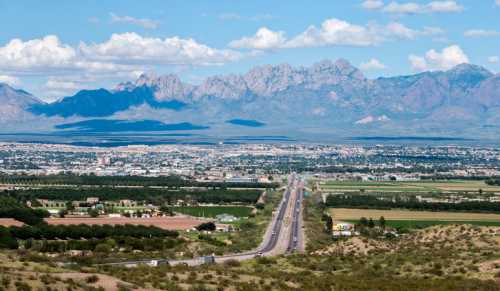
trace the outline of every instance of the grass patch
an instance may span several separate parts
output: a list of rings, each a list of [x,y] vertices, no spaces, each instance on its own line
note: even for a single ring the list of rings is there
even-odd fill
[[[252,211],[252,207],[240,206],[198,206],[200,207],[194,206],[188,206],[186,207],[175,207],[172,209],[176,212],[198,217],[208,217],[213,218],[221,214],[229,214],[238,217],[248,217]]]

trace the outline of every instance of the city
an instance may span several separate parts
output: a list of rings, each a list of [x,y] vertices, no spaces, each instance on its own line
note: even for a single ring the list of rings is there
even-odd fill
[[[159,291],[325,291],[329,290],[406,291],[500,291],[500,0],[251,0],[98,0],[72,1],[0,0],[0,291]]]

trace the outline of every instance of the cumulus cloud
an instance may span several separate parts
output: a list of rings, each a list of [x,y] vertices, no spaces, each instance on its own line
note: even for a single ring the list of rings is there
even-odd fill
[[[382,42],[382,36],[375,32],[373,28],[360,25],[357,25],[335,18],[324,20],[320,28],[313,26],[308,27],[305,31],[287,42],[286,47],[307,47],[331,45],[362,46],[372,46]]]
[[[219,50],[197,42],[193,39],[184,39],[177,37],[166,38],[164,39],[158,38],[144,37],[136,33],[124,33],[122,34],[113,34],[110,39],[102,43],[92,44],[81,43],[79,49],[85,58],[96,61],[104,61],[121,64],[157,64],[180,65],[220,65],[228,62],[237,60],[241,57],[240,53],[230,50]]]
[[[159,26],[159,22],[151,19],[143,18],[137,18],[130,16],[120,16],[113,13],[110,13],[111,21],[113,23],[124,23],[141,26],[142,27],[146,29],[155,29]]]
[[[229,46],[235,48],[241,48],[264,49],[268,49],[279,48],[284,45],[286,40],[284,31],[273,31],[265,27],[261,27],[253,36],[240,38],[241,39],[230,42]]]
[[[498,56],[491,56],[488,58],[488,62],[492,64],[495,64],[500,62],[500,57]]]
[[[464,32],[464,36],[467,37],[491,37],[500,36],[500,31],[492,30],[476,29],[472,29]]]
[[[70,46],[61,43],[57,36],[49,35],[41,39],[35,39],[24,42],[20,39],[13,39],[4,46],[0,48],[0,68],[7,71],[12,70],[24,71],[29,70],[36,71],[40,70],[45,71],[52,68],[65,68],[73,66],[73,64],[77,59],[77,53],[75,49]]]
[[[377,24],[359,25],[351,23],[335,18],[325,20],[319,28],[313,25],[309,26],[305,31],[291,38],[286,38],[285,33],[281,31],[274,31],[264,27],[260,28],[255,35],[242,38],[238,40],[232,41],[229,45],[234,48],[265,49],[292,48],[327,46],[374,46],[388,40],[401,39],[414,39],[420,36],[435,35],[440,35],[444,33],[442,29],[429,27],[422,30],[417,30],[409,28],[402,24],[397,22],[390,23],[382,26]]]
[[[17,86],[21,84],[21,80],[19,78],[7,75],[0,75],[0,83],[4,83],[10,86]]]
[[[373,58],[366,62],[360,64],[360,69],[364,71],[377,70],[381,70],[386,69],[386,64],[385,66],[382,62],[375,58]]]
[[[464,63],[469,63],[468,57],[458,45],[454,45],[444,48],[439,52],[433,49],[427,51],[424,56],[410,55],[409,59],[411,66],[414,71],[443,70],[447,70],[452,68],[457,65]]]
[[[79,46],[75,47],[62,43],[56,35],[49,35],[42,38],[24,41],[20,39],[13,39],[3,46],[0,46],[0,70],[13,76],[26,75],[60,75],[69,72],[111,73],[116,72],[128,72],[136,70],[142,70],[145,65],[218,65],[239,59],[240,53],[230,50],[219,50],[197,42],[192,39],[184,39],[176,37],[162,39],[143,37],[135,33],[124,33],[122,34],[113,34],[110,39],[102,43],[95,43],[89,44],[81,42]]]
[[[414,14],[437,13],[455,13],[463,11],[464,7],[455,1],[448,0],[446,1],[433,1],[426,4],[422,4],[414,2],[406,2],[402,3],[395,1],[393,1],[386,5],[381,1],[373,0],[366,0],[362,5],[365,9],[380,10],[387,13],[398,14]]]
[[[381,8],[384,6],[384,2],[380,0],[365,0],[361,5],[362,7],[366,9],[373,10]]]
[[[37,39],[28,40],[14,39],[4,45],[0,45],[0,81],[13,85],[19,85],[22,78],[27,77],[43,77],[46,81],[45,86],[37,87],[38,94],[49,100],[53,100],[61,96],[66,96],[86,87],[94,87],[96,83],[103,84],[107,81],[118,81],[124,78],[133,78],[138,72],[151,71],[163,68],[176,68],[188,66],[197,66],[218,65],[237,60],[242,57],[242,53],[231,50],[211,48],[192,39],[186,39],[174,37],[164,39],[145,37],[135,33],[113,34],[108,40],[100,43],[89,43],[81,42],[78,46],[73,46],[63,43],[57,36],[51,35]]]

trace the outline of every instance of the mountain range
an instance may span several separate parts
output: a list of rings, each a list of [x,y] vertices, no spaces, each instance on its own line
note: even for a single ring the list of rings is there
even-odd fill
[[[209,77],[198,85],[184,83],[175,74],[161,76],[141,75],[136,81],[120,83],[112,89],[83,90],[72,96],[65,97],[53,103],[46,103],[24,91],[14,89],[5,84],[0,84],[0,123],[4,131],[16,132],[37,130],[49,132],[54,131],[114,131],[112,124],[120,124],[119,131],[159,131],[186,130],[212,133],[216,135],[233,134],[280,134],[318,136],[401,135],[426,135],[481,136],[490,137],[500,132],[500,74],[494,74],[482,67],[470,64],[461,64],[447,71],[425,72],[413,75],[369,79],[358,69],[342,58],[336,61],[325,60],[308,67],[293,67],[287,64],[258,66],[241,75],[233,74]]]

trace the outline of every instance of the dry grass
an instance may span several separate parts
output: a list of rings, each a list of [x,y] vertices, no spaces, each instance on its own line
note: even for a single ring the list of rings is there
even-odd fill
[[[17,226],[19,227],[24,225],[25,224],[21,222],[11,218],[0,218],[0,226],[8,227],[13,226]]]
[[[382,216],[387,220],[420,220],[440,221],[438,220],[447,221],[500,221],[500,214],[480,213],[441,212],[420,211],[398,210],[386,210],[364,209],[357,209],[335,208],[330,210],[334,220],[358,220],[362,217],[372,218],[377,219]]]

